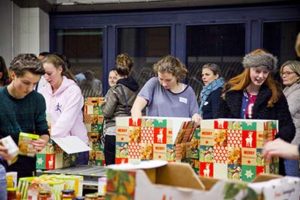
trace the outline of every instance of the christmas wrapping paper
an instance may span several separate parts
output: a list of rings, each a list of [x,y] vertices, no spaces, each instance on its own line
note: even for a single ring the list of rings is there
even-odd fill
[[[116,163],[137,162],[144,160],[158,160],[175,161],[175,149],[174,147],[176,138],[181,126],[182,122],[191,120],[188,118],[174,118],[152,117],[146,117],[139,119],[135,122],[129,117],[117,117],[116,120],[116,133],[117,131],[116,140]]]
[[[263,147],[266,142],[275,138],[277,131],[278,122],[275,120],[251,120],[229,119],[216,119],[214,120],[202,120],[201,124],[200,141],[200,145],[199,149],[200,153],[199,164],[199,173],[201,176],[212,177],[220,179],[231,179],[240,180],[248,182],[252,181],[255,177],[261,173],[278,173],[278,158],[274,158],[271,162],[266,162],[263,157],[262,154]]]
[[[104,119],[101,106],[102,106],[105,101],[106,100],[102,97],[88,97],[85,99],[84,110],[84,122],[86,126],[88,132],[89,144],[92,150],[89,153],[89,165],[98,165],[102,166],[105,165],[104,150],[104,145],[102,141],[103,137],[103,129]]]
[[[44,149],[40,152],[36,154],[36,169],[49,170],[64,168],[72,166],[75,166],[76,162],[77,154],[68,154],[63,151],[60,147],[51,140],[50,140]]]

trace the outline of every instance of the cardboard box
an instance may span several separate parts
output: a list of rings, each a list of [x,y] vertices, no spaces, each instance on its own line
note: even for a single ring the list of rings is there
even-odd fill
[[[140,165],[124,164],[118,166],[116,165],[111,165],[107,171],[107,191],[105,199],[127,199],[131,200],[148,199],[161,199],[165,200],[170,199],[183,200],[226,199],[231,199],[240,200],[244,199],[259,200],[265,199],[266,200],[282,200],[285,198],[270,198],[269,189],[266,193],[266,188],[271,188],[274,186],[268,181],[278,178],[278,190],[284,186],[280,183],[284,178],[278,176],[260,175],[258,180],[250,185],[244,182],[219,180],[211,178],[203,177],[201,178],[197,176],[189,165],[184,163],[166,163],[155,161],[143,161]],[[299,199],[300,192],[299,187],[300,181],[299,177],[294,179],[286,182],[290,182],[285,188],[286,190],[281,190],[281,192],[288,192],[293,195],[291,199]],[[252,188],[252,184],[257,186],[255,190]],[[273,197],[277,195],[277,193],[273,193]],[[148,162],[148,164],[143,163]]]
[[[132,120],[130,117],[117,117],[116,120],[116,163],[137,162],[144,160],[160,160],[175,161],[175,151],[174,146],[177,135],[183,122],[190,121],[190,118],[154,117],[144,117],[138,120],[136,124]]]
[[[76,136],[67,136],[69,137],[61,138],[52,138],[41,152],[36,155],[36,169],[50,170],[64,168],[72,166],[75,166],[77,157],[77,153],[87,151],[91,150],[90,149],[90,148]]]
[[[274,139],[278,125],[276,120],[252,120],[230,119],[217,119],[213,120],[202,120],[201,124],[200,143],[200,148],[199,171],[201,176],[206,176],[221,179],[230,179],[241,180],[251,182],[255,177],[261,173],[273,173],[278,174],[278,158],[271,160],[273,161],[266,163],[262,155],[263,147],[266,142]]]
[[[92,149],[89,155],[89,165],[105,165],[104,153],[103,134],[104,117],[102,111],[102,106],[105,102],[105,98],[101,97],[89,97],[85,99],[84,108],[84,122],[88,132],[89,141],[89,145]]]

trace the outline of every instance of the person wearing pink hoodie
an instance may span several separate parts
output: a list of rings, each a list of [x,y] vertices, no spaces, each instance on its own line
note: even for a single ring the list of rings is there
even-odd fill
[[[40,92],[44,97],[46,101],[46,111],[48,118],[50,127],[50,136],[53,138],[57,137],[76,136],[80,138],[84,142],[88,144],[87,130],[83,122],[83,116],[82,109],[84,101],[81,91],[79,87],[74,80],[74,77],[67,67],[62,59],[55,55],[51,54],[46,56],[42,61],[45,72],[44,78],[49,83],[43,85],[38,88],[38,92]],[[80,153],[77,164],[87,164],[88,158],[88,152]]]

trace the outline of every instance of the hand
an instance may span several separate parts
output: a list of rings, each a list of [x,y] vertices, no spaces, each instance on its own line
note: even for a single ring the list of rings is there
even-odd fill
[[[35,140],[34,139],[31,143],[34,147],[37,153],[38,152],[39,152],[43,150],[47,144],[49,140],[49,136],[47,135],[42,135],[39,139]]]
[[[281,139],[276,139],[276,140],[268,142],[264,147],[263,154],[266,159],[270,161],[271,157],[276,156],[281,157],[287,159],[298,159],[299,157],[298,146],[286,142]]]
[[[8,154],[8,149],[3,146],[1,142],[0,144],[0,156],[5,160],[11,160],[14,158],[12,156]]]
[[[201,120],[202,120],[201,116],[197,113],[195,113],[192,117],[192,121],[196,122],[195,123],[196,128],[197,127],[200,126]]]
[[[137,125],[138,123],[138,119],[142,118],[142,113],[140,112],[135,112],[131,114],[131,117],[134,125]]]

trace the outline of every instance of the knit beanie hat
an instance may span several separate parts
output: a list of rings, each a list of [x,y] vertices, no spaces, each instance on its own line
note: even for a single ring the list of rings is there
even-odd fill
[[[275,71],[277,67],[277,63],[278,61],[276,57],[269,53],[261,49],[257,49],[244,56],[242,63],[245,69],[246,68],[257,67],[261,66],[265,66],[268,70],[273,71]]]

